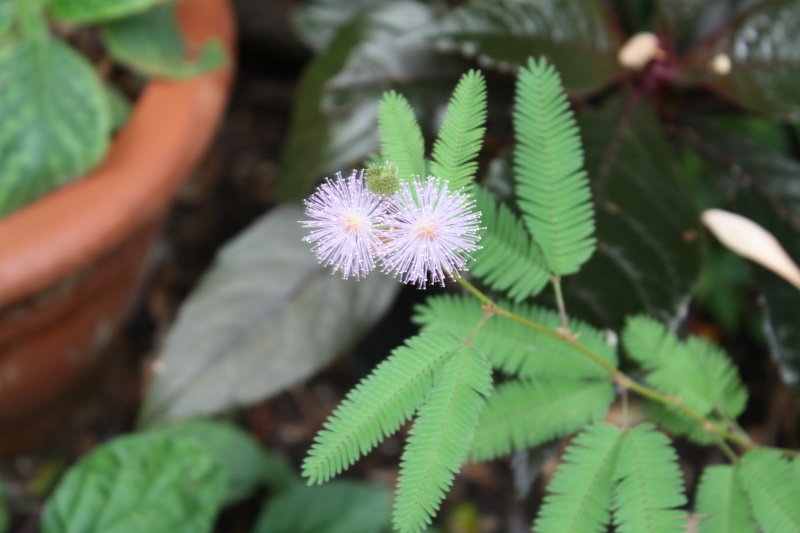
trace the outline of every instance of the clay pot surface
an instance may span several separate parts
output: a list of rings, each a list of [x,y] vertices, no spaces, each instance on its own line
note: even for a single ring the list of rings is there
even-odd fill
[[[117,135],[104,162],[91,173],[0,220],[0,440],[13,439],[15,429],[35,422],[96,367],[98,358],[123,321],[148,266],[150,253],[175,191],[208,147],[225,109],[233,73],[234,22],[229,0],[183,0],[178,7],[179,22],[189,45],[198,45],[213,37],[221,39],[229,51],[227,67],[204,76],[181,82],[154,81],[147,84],[123,130]]]

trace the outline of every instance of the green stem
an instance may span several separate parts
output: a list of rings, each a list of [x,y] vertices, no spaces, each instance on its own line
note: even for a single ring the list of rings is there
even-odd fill
[[[459,278],[458,282],[483,303],[485,308],[500,316],[567,344],[600,366],[609,373],[613,380],[623,388],[631,390],[649,399],[677,409],[696,422],[707,432],[713,435],[718,445],[727,456],[733,461],[737,460],[736,455],[730,448],[726,441],[730,441],[747,449],[753,449],[757,446],[746,433],[720,428],[711,421],[682,402],[679,398],[668,395],[634,381],[624,373],[617,369],[600,356],[568,334],[556,331],[502,308],[475,287],[464,278]]]
[[[565,304],[562,292],[560,280],[560,276],[554,276],[550,279],[554,289],[556,303],[563,329],[567,332],[569,332],[569,326],[565,306]]]

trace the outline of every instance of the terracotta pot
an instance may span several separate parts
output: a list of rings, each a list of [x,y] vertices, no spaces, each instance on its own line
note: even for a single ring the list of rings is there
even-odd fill
[[[19,428],[30,425],[64,397],[97,366],[98,357],[123,322],[149,263],[148,256],[177,187],[198,161],[211,140],[224,111],[232,77],[233,54],[229,53],[227,68],[186,82],[150,81],[132,112],[128,125],[118,134],[105,161],[94,171],[0,221],[0,441],[12,440]],[[213,36],[221,39],[232,53],[234,37],[233,15],[228,0],[183,0],[178,9],[180,24],[189,43],[203,43]]]

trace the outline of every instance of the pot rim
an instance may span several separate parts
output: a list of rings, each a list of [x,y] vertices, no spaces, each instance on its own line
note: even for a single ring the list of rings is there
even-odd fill
[[[228,52],[226,67],[187,81],[152,81],[147,84],[123,129],[117,134],[104,161],[87,175],[64,186],[0,220],[0,309],[49,287],[112,250],[121,241],[149,220],[160,215],[169,204],[177,188],[208,147],[223,116],[233,75],[234,20],[228,0],[183,0],[178,6],[178,18],[185,38],[190,47],[215,37],[220,39]]]

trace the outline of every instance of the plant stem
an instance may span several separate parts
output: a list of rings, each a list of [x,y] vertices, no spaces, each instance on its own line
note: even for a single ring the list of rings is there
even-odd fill
[[[551,280],[554,290],[557,307],[563,328],[565,332],[569,332],[569,326],[565,306],[565,304],[562,292],[560,280],[560,276],[553,276]]]
[[[458,278],[459,283],[484,304],[485,309],[492,310],[495,314],[534,330],[569,345],[600,366],[610,374],[611,378],[623,388],[631,390],[642,396],[680,411],[688,417],[695,421],[707,432],[713,435],[718,445],[727,456],[733,461],[738,460],[736,455],[725,441],[729,441],[751,450],[757,446],[746,433],[737,430],[733,431],[719,427],[710,420],[683,403],[680,398],[665,394],[633,380],[589,348],[580,343],[570,335],[556,331],[502,308],[470,283],[465,278]]]

